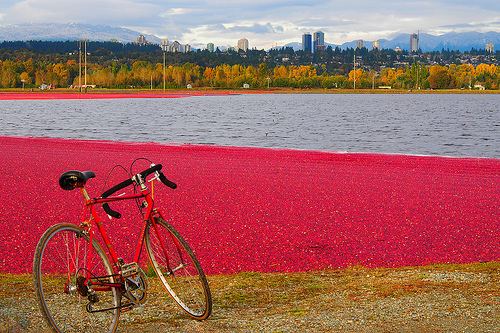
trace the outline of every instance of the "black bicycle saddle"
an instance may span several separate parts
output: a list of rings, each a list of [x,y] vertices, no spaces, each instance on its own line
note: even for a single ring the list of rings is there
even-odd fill
[[[80,171],[72,170],[64,173],[59,177],[59,184],[62,189],[67,190],[72,190],[78,187],[83,187],[88,179],[96,177],[94,171],[86,171],[82,172]]]

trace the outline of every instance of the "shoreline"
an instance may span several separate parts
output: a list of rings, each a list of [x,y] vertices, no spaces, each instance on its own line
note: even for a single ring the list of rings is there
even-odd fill
[[[420,90],[382,89],[306,89],[292,88],[232,89],[195,88],[193,89],[156,90],[104,89],[90,89],[87,93],[63,89],[57,89],[44,91],[38,90],[32,91],[16,89],[0,90],[0,100],[28,100],[51,99],[107,99],[130,98],[178,98],[196,96],[206,96],[250,94],[500,94],[499,90],[487,90],[483,91],[475,90]]]
[[[497,207],[500,197],[497,185],[500,181],[500,159],[376,154],[199,145],[19,137],[0,137],[3,154],[0,160],[0,172],[12,191],[4,191],[0,196],[3,201],[16,204],[0,206],[0,220],[3,227],[0,232],[0,272],[30,273],[32,251],[44,230],[55,223],[74,221],[81,217],[81,196],[76,191],[68,192],[60,189],[56,179],[66,170],[92,170],[98,176],[87,184],[90,196],[99,195],[109,171],[118,164],[128,167],[136,157],[146,157],[164,166],[165,176],[180,185],[176,191],[159,187],[155,200],[169,212],[173,224],[188,241],[208,274],[230,274],[243,271],[290,272],[343,268],[359,265],[367,267],[394,267],[424,265],[432,263],[465,263],[500,260],[498,241],[500,213]],[[124,219],[105,222],[117,237],[126,240],[121,244],[135,244],[134,211],[123,209]],[[126,176],[122,173],[110,178],[106,189]],[[117,250],[123,252],[123,245]]]

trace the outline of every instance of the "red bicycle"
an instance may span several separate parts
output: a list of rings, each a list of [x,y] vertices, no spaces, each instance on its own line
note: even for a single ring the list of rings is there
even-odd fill
[[[156,207],[147,183],[157,180],[173,189],[178,186],[167,179],[161,171],[163,165],[155,165],[148,160],[151,164],[150,168],[134,175],[103,193],[101,197],[91,199],[85,188],[85,183],[96,175],[91,171],[67,171],[60,176],[59,183],[64,190],[80,189],[85,199],[83,220],[80,225],[65,223],[56,224],[48,229],[39,240],[34,257],[33,273],[35,293],[39,306],[48,326],[55,332],[116,332],[120,313],[138,306],[144,306],[148,300],[149,284],[147,275],[139,265],[141,250],[145,245],[152,269],[175,302],[190,316],[198,320],[208,319],[212,310],[212,299],[206,277],[197,259],[184,239],[166,220],[161,210]],[[122,200],[136,200],[142,215],[143,219],[132,262],[126,262],[118,255],[113,247],[96,210],[96,205],[102,205],[107,214],[119,219],[122,215],[110,208],[108,203]],[[115,192],[134,184],[134,193],[112,196]],[[95,237],[97,232],[101,235],[109,254],[107,255]]]

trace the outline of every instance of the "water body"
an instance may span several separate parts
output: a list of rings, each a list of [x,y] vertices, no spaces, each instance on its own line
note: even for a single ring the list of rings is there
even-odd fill
[[[500,95],[408,94],[251,94],[241,95],[204,96],[169,99],[52,100],[0,101],[0,135],[68,138],[92,140],[102,140],[205,144],[217,145],[359,152],[500,158]]]

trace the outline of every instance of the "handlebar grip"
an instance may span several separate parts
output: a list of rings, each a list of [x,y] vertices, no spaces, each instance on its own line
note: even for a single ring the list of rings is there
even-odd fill
[[[162,165],[160,164],[156,165],[154,165],[154,166],[140,173],[142,178],[144,178],[148,176],[150,174],[154,172],[159,171],[162,169]]]
[[[177,184],[167,179],[164,174],[160,172],[159,175],[159,177],[162,183],[167,186],[173,189],[175,189],[177,188]]]
[[[120,183],[109,189],[102,194],[102,197],[105,198],[118,191],[132,184],[132,179],[128,179]],[[103,203],[103,208],[107,214],[113,217],[118,219],[121,218],[121,213],[115,211],[110,208],[108,203]]]
[[[113,217],[118,219],[121,218],[121,213],[117,212],[113,210],[109,207],[108,203],[104,203],[103,206],[104,211],[109,215]]]
[[[103,198],[107,197],[123,188],[124,188],[132,184],[132,179],[128,179],[118,184],[104,192],[102,195]]]
[[[152,173],[159,171],[159,177],[163,184],[173,189],[174,189],[178,186],[169,180],[161,173],[162,165],[158,164],[140,173],[140,174],[143,179]],[[107,190],[102,194],[102,198],[105,198],[118,191],[132,184],[134,180],[128,179],[124,181]],[[107,214],[118,219],[121,218],[121,213],[115,211],[110,208],[108,203],[104,203],[103,208]]]

